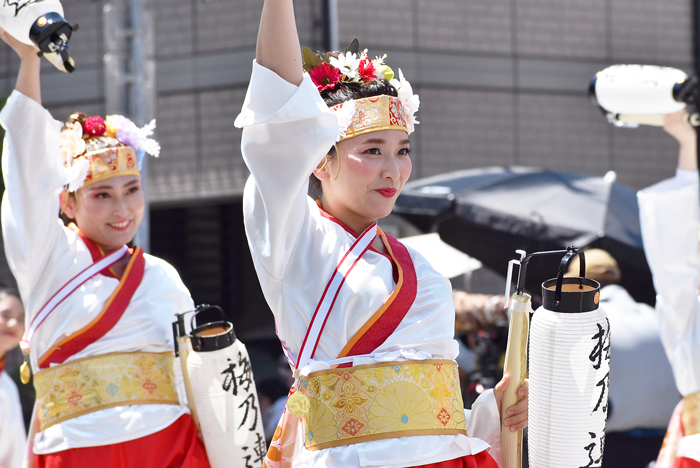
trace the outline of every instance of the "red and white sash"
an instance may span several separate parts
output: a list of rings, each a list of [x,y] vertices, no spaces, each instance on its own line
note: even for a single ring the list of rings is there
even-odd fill
[[[30,349],[31,341],[36,331],[61,303],[77,289],[90,279],[101,271],[110,267],[120,260],[128,251],[126,244],[120,248],[96,261],[79,273],[56,292],[47,302],[33,318],[20,343],[22,350]]]
[[[396,269],[395,274],[396,286],[393,292],[383,305],[353,337],[347,344],[338,357],[329,363],[341,367],[349,365],[359,355],[369,354],[380,346],[395,330],[404,318],[414,301],[417,293],[417,279],[413,263],[407,250],[398,240],[385,234],[374,225],[367,229],[372,229],[373,234],[366,231],[359,237],[334,271],[315,312],[305,338],[297,360],[292,359],[289,352],[283,344],[283,349],[291,365],[298,369],[306,365],[312,359],[326,321],[341,287],[345,279],[355,265],[368,249],[378,231]],[[291,468],[296,444],[299,419],[293,415],[285,408],[266,456],[264,468]],[[290,392],[290,397],[296,390],[296,383]],[[367,238],[361,240],[366,234]]]
[[[145,269],[144,251],[136,246],[131,253],[131,258],[117,286],[106,302],[102,310],[90,323],[54,344],[37,359],[38,365],[41,369],[48,367],[52,364],[60,364],[101,338],[117,324],[126,310],[135,292],[142,281]],[[29,326],[22,341],[22,347],[27,353],[31,346],[31,341],[37,330],[64,300],[91,278],[99,273],[109,276],[115,276],[109,268],[130,252],[126,245],[107,255],[102,255],[101,249],[91,240],[80,235],[93,256],[94,263],[88,267],[69,281],[42,307]]]
[[[310,323],[300,349],[294,368],[299,369],[309,364],[313,358],[328,318],[342,286],[346,278],[365,253],[370,247],[377,234],[377,224],[373,222],[355,241],[349,250],[342,258],[333,273],[320,299]]]

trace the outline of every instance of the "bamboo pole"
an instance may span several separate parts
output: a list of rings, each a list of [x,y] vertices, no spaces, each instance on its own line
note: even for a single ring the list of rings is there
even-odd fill
[[[510,320],[508,340],[505,359],[504,372],[510,376],[510,381],[503,398],[501,409],[501,422],[506,419],[506,410],[518,401],[517,392],[527,375],[527,351],[529,322],[530,296],[526,294],[515,294],[512,298],[510,309]],[[523,437],[522,431],[512,432],[510,428],[502,425],[501,432],[502,456],[502,468],[521,468],[523,449],[522,445]]]
[[[201,431],[200,423],[195,403],[194,397],[187,367],[187,359],[191,350],[191,345],[188,336],[176,337],[178,342],[179,354],[186,394],[192,417],[198,430]]]

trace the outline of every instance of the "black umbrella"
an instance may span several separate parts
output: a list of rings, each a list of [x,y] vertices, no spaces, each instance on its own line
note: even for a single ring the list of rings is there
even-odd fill
[[[618,260],[622,274],[621,284],[638,300],[654,304],[654,292],[649,269],[643,252],[636,195],[635,191],[614,182],[614,177],[599,177],[522,167],[493,167],[460,171],[418,180],[406,185],[393,210],[426,232],[437,231],[443,240],[498,272],[505,273],[508,261],[517,257],[514,251],[519,248],[530,252],[565,248],[572,245],[579,247],[598,247],[606,250]],[[538,294],[540,282],[555,275],[557,266],[555,259],[538,260],[529,266],[527,289]]]

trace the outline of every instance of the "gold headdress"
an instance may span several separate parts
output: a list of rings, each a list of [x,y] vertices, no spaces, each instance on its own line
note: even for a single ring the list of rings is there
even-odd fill
[[[414,125],[420,123],[414,118],[420,104],[418,95],[413,94],[412,88],[399,69],[399,79],[395,79],[393,70],[384,63],[385,56],[369,60],[366,50],[360,53],[357,38],[343,52],[338,54],[326,53],[316,54],[307,48],[303,48],[304,68],[320,91],[336,88],[339,83],[366,83],[381,79],[387,80],[397,91],[398,97],[383,95],[344,102],[330,108],[338,117],[339,137],[338,141],[369,132],[390,129],[399,129],[411,134],[414,130]]]
[[[160,145],[150,137],[155,129],[155,120],[140,129],[128,118],[118,115],[111,115],[105,120],[98,116],[88,117],[75,120],[67,124],[62,131],[59,140],[59,145],[66,169],[66,188],[73,193],[80,188],[112,177],[126,175],[139,175],[143,157],[147,153],[157,157],[160,151]]]

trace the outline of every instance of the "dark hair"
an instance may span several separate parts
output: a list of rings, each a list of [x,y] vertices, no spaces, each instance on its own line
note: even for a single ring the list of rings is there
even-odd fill
[[[21,302],[22,300],[19,292],[16,287],[4,286],[0,286],[0,298],[2,295],[13,296],[16,298]]]
[[[332,107],[338,104],[352,100],[383,95],[388,95],[398,97],[398,92],[386,79],[380,79],[365,83],[356,83],[344,82],[338,83],[334,89],[328,89],[321,91],[321,96],[328,107]],[[309,179],[309,196],[315,199],[320,199],[322,193],[322,185],[320,180],[312,173]],[[335,146],[330,148],[327,154],[328,160],[331,160],[337,156]]]
[[[90,136],[84,133],[83,138],[86,144],[86,153],[106,148],[123,146],[125,145],[115,138],[106,136]],[[82,126],[89,117],[88,115],[81,112],[76,112],[69,116],[68,120],[64,124],[63,130],[73,126],[73,125],[78,124]]]
[[[398,92],[386,79],[379,79],[364,83],[360,83],[344,82],[338,83],[334,89],[328,89],[321,91],[321,95],[327,106],[331,107],[340,103],[352,100],[382,95],[388,95],[398,97]]]

